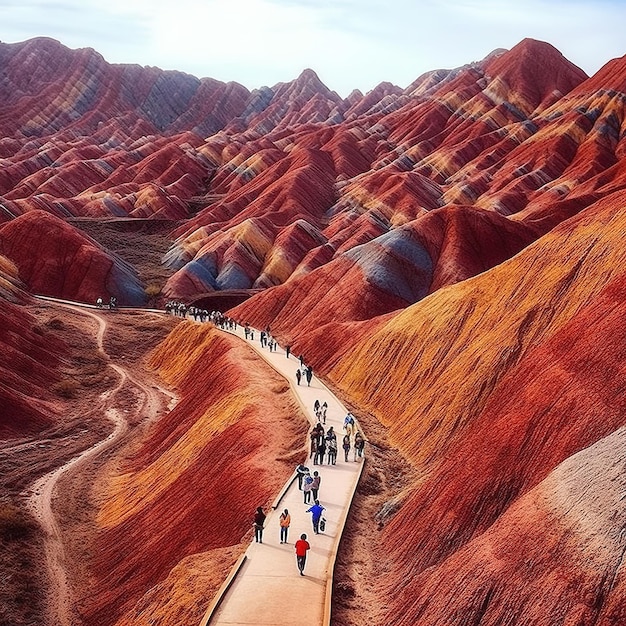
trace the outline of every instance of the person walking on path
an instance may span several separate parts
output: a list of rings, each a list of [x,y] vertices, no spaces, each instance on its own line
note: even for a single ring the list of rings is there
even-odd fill
[[[342,445],[344,452],[344,459],[347,463],[349,461],[348,457],[351,446],[350,435],[346,433],[343,437]]]
[[[357,458],[362,458],[365,444],[365,440],[361,434],[361,433],[357,431],[354,442],[354,459],[356,462]]]
[[[324,461],[324,457],[326,453],[326,443],[324,437],[318,437],[317,442],[315,455],[314,462],[315,465],[322,465]]]
[[[355,421],[354,417],[350,411],[344,419],[344,423],[343,427],[348,435],[353,435],[355,428]]]
[[[298,480],[298,486],[299,490],[303,490],[303,480],[305,475],[309,473],[309,468],[308,468],[302,464],[299,464],[296,468],[296,472]]]
[[[291,347],[288,343],[285,347],[285,350],[286,358],[289,358],[291,349]]]
[[[311,441],[311,445],[310,452],[313,459],[313,464],[317,465],[323,463],[323,454],[325,453],[325,449],[322,453],[322,459],[320,462],[319,453],[320,446],[324,446],[324,435],[325,435],[323,427],[319,421],[312,430],[310,435]]]
[[[337,456],[337,441],[335,437],[328,440],[327,450],[328,458],[328,465],[335,465]]]
[[[297,384],[300,385],[301,379],[301,373],[299,367],[296,371],[296,376]]]
[[[288,533],[289,528],[291,520],[290,515],[288,509],[284,509],[280,516],[279,520],[280,528],[280,544],[287,543]]]
[[[258,507],[255,515],[253,524],[255,529],[255,541],[262,544],[262,538],[264,525],[266,517],[263,511],[262,507]]]
[[[309,473],[307,473],[304,478],[303,485],[303,492],[304,504],[310,503],[311,497],[311,486],[313,482],[313,479]]]
[[[325,509],[321,504],[320,506],[319,500],[316,499],[314,505],[305,511],[312,514],[312,523],[315,534],[319,534],[319,525],[322,514]]]
[[[297,565],[301,576],[304,576],[304,570],[306,562],[307,551],[310,549],[310,545],[307,540],[307,535],[303,533],[298,541],[296,541],[295,546]]]
[[[318,471],[313,471],[313,479],[311,485],[311,491],[314,501],[317,501],[318,497],[318,493],[320,486],[321,482],[321,478],[319,475]]]
[[[306,378],[307,382],[307,386],[310,386],[313,374],[312,367],[310,366],[308,366],[305,371]]]

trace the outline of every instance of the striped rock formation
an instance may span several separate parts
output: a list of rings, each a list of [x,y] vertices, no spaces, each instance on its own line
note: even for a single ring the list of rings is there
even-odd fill
[[[539,185],[561,174],[564,164],[552,141],[538,149],[535,136],[555,118],[550,106],[558,107],[563,97],[587,77],[549,45],[527,40],[509,52],[501,52],[481,62],[432,79],[429,87],[412,85],[412,95],[397,99],[397,107],[380,113],[364,112],[357,125],[348,113],[338,128],[319,125],[296,127],[288,136],[285,130],[264,133],[260,155],[271,148],[272,160],[279,158],[279,150],[292,155],[298,147],[314,148],[332,156],[337,199],[333,203],[324,195],[317,197],[317,213],[327,217],[322,233],[329,242],[311,250],[303,266],[290,273],[294,281],[304,271],[310,271],[365,243],[438,209],[456,206],[483,210],[509,216],[524,208]],[[210,256],[211,276],[215,276],[214,243],[223,239],[222,229],[236,227],[222,222],[225,207],[229,218],[244,199],[254,203],[256,212],[265,202],[266,210],[275,212],[274,203],[268,205],[261,189],[268,188],[269,171],[284,172],[285,158],[254,171],[247,167],[240,172],[247,182],[235,184],[235,171],[222,138],[216,138],[222,152],[211,151],[222,196],[218,199],[207,196],[208,207],[186,229],[185,236],[174,245],[169,262],[190,264],[180,269],[181,275],[192,274],[183,288],[177,277],[167,285],[171,296],[189,296],[189,289],[240,288],[241,278],[213,284],[209,278],[199,281],[198,265],[205,268],[204,251]],[[255,250],[256,265],[248,267],[247,283],[251,286],[260,275],[270,249]],[[535,232],[535,239],[558,221],[536,227],[534,218],[525,232],[525,243],[529,243],[528,233]],[[553,154],[554,166],[533,165],[539,154]],[[528,140],[534,157],[529,161],[520,147]],[[205,226],[210,220],[223,228],[217,233]],[[525,160],[509,159],[517,149]],[[373,267],[380,261],[374,255],[368,262]],[[231,147],[244,143],[232,137]],[[377,270],[382,276],[389,271],[383,266]],[[460,239],[474,235],[460,231]],[[353,319],[370,316],[367,310]],[[233,192],[224,183],[231,180]],[[251,144],[248,140],[245,151],[247,155]]]
[[[144,609],[151,606],[151,616],[176,614],[179,623],[199,623],[206,608],[209,584],[215,592],[239,553],[245,549],[251,529],[251,520],[257,505],[266,508],[294,469],[294,454],[300,457],[308,423],[288,391],[288,384],[237,340],[224,336],[208,325],[181,322],[152,356],[152,363],[177,392],[180,401],[165,417],[154,423],[124,462],[105,475],[97,487],[99,505],[96,534],[88,542],[90,582],[78,604],[85,624],[145,624]],[[196,586],[190,585],[190,566],[199,576]]]
[[[165,295],[192,300],[217,292],[256,293],[229,313],[258,327],[268,327],[357,407],[381,423],[388,443],[411,464],[418,478],[378,513],[379,532],[372,546],[377,601],[384,613],[366,617],[370,623],[478,626],[523,623],[533,626],[616,625],[626,620],[623,586],[624,303],[626,140],[626,58],[615,59],[590,78],[547,43],[528,40],[463,67],[426,73],[404,89],[385,83],[368,93],[339,98],[308,69],[294,81],[249,92],[242,86],[136,66],[111,66],[91,50],[71,51],[48,39],[0,46],[0,58],[7,77],[0,90],[0,252],[13,259],[29,288],[59,295],[68,284],[76,297],[95,299],[94,284],[136,295],[140,287],[132,272],[62,221],[69,217],[160,217],[179,222],[164,262],[177,271],[166,284]],[[152,426],[134,452],[99,480],[98,531],[89,543],[93,585],[79,601],[86,624],[139,624],[145,615],[200,614],[199,594],[184,588],[184,569],[208,569],[214,587],[235,556],[249,526],[249,488],[256,480],[260,500],[268,501],[292,468],[290,453],[306,426],[293,422],[284,384],[249,361],[232,343],[192,324],[183,324],[155,356],[155,364],[183,396],[169,416]],[[38,342],[22,329],[10,337],[25,355]],[[224,501],[233,515],[208,519]],[[283,437],[268,451],[267,428]],[[274,464],[279,448],[280,469],[268,475],[259,469]]]
[[[51,425],[58,416],[58,409],[49,388],[60,378],[56,372],[64,346],[54,336],[35,324],[35,320],[28,311],[29,296],[23,291],[16,267],[7,257],[0,256],[0,440],[32,435]]]
[[[141,305],[147,300],[134,270],[121,260],[104,251],[98,244],[63,221],[43,211],[31,211],[0,227],[0,252],[14,262],[21,278],[33,293],[93,303],[100,297],[106,300],[112,295],[116,296],[120,305]]]
[[[626,605],[621,589],[623,466],[620,450],[623,443],[624,376],[621,365],[626,347],[624,329],[624,249],[621,239],[626,217],[618,209],[626,199],[622,190],[560,225],[514,258],[477,277],[439,291],[388,320],[358,342],[330,371],[331,380],[358,404],[374,414],[387,427],[390,440],[416,468],[421,479],[409,491],[394,517],[385,520],[380,549],[381,569],[394,572],[381,591],[389,607],[386,624],[500,624],[507,618],[535,625],[563,623],[618,623]],[[552,262],[542,262],[550,250]]]
[[[189,299],[208,291],[268,287],[289,283],[353,250],[360,261],[364,253],[355,249],[437,210],[458,207],[496,213],[528,224],[523,240],[532,232],[538,237],[603,194],[598,189],[580,190],[590,177],[617,164],[613,112],[619,101],[607,94],[620,89],[622,70],[618,60],[591,79],[548,44],[526,39],[510,51],[498,50],[481,61],[457,69],[428,72],[404,90],[384,82],[365,96],[356,91],[344,100],[325,87],[312,70],[305,70],[296,80],[250,92],[244,87],[153,68],[107,64],[94,50],[69,50],[53,40],[37,39],[19,44],[1,44],[0,55],[8,75],[0,95],[0,115],[5,131],[0,144],[0,219],[7,220],[37,208],[61,217],[155,217],[185,221],[164,261],[177,272],[165,287],[164,296]],[[514,254],[520,246],[487,241],[481,244]],[[375,267],[384,241],[370,247],[373,255],[365,264]],[[375,274],[395,276],[384,264]]]

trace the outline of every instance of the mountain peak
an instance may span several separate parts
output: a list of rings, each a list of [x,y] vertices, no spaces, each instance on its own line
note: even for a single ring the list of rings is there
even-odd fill
[[[541,104],[552,103],[554,99],[566,94],[588,78],[584,71],[569,61],[551,44],[527,37],[511,49],[495,56],[485,64],[485,73],[492,79],[500,79],[527,102],[532,111]]]

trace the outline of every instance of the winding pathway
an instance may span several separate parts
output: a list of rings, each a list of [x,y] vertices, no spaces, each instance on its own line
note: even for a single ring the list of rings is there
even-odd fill
[[[318,535],[313,534],[310,516],[294,476],[288,482],[268,513],[262,544],[252,543],[214,600],[201,622],[201,626],[216,625],[329,626],[330,619],[333,569],[341,535],[364,464],[354,460],[352,450],[347,463],[341,448],[342,426],[347,410],[322,382],[314,376],[309,387],[304,380],[297,386],[294,376],[300,362],[292,355],[289,359],[279,346],[274,353],[260,346],[258,331],[254,342],[243,338],[243,329],[239,328],[236,334],[260,354],[275,370],[289,381],[295,395],[312,425],[317,422],[313,409],[315,399],[328,404],[325,430],[333,426],[338,438],[338,453],[336,465],[313,466],[312,459],[301,459],[312,470],[318,470],[322,479],[319,494],[320,503],[325,507],[326,530]],[[50,597],[57,626],[72,626],[71,594],[63,564],[64,553],[60,530],[53,513],[52,502],[59,479],[70,471],[74,471],[106,450],[121,438],[128,428],[127,418],[113,406],[115,395],[126,385],[133,385],[142,399],[134,412],[151,421],[156,417],[166,394],[170,396],[169,409],[175,401],[171,393],[160,387],[149,387],[137,380],[123,367],[109,363],[119,376],[118,385],[100,395],[99,410],[113,423],[113,430],[106,438],[53,471],[41,477],[28,491],[28,507],[41,522],[46,534],[45,549],[51,584]],[[98,324],[97,339],[99,348],[103,351],[103,339],[106,329],[106,319],[93,311],[91,306],[43,298],[92,317]],[[293,543],[305,532],[311,545],[304,576],[298,576]],[[280,544],[278,517],[284,508],[289,509],[292,521],[287,544]]]
[[[295,372],[299,365],[298,359],[292,355],[289,359],[279,346],[274,353],[260,346],[258,330],[254,341],[246,340],[273,368],[287,379],[312,424],[317,422],[313,408],[316,399],[327,402],[328,408],[325,429],[333,426],[338,438],[338,453],[336,465],[312,465],[312,459],[303,460],[311,472],[318,470],[322,479],[319,494],[320,503],[326,508],[324,515],[327,521],[326,532],[314,535],[311,520],[296,480],[292,478],[267,515],[262,544],[252,543],[202,620],[201,626],[228,625],[317,626],[330,624],[332,580],[335,559],[342,531],[363,466],[361,461],[354,462],[352,450],[346,463],[341,445],[343,421],[347,410],[322,382],[314,376],[310,388],[304,381],[298,386],[295,380]],[[311,547],[308,555],[304,577],[299,576],[296,565],[294,542],[305,532]],[[279,544],[279,515],[284,508],[288,508],[292,520],[287,544]],[[243,331],[240,327],[236,334],[243,339]]]
[[[119,378],[117,385],[101,394],[94,411],[103,413],[113,424],[113,430],[106,438],[76,456],[61,466],[38,479],[27,491],[27,506],[40,523],[45,533],[45,554],[49,575],[50,589],[48,593],[50,610],[52,621],[59,626],[70,626],[74,623],[71,606],[71,594],[64,566],[64,551],[60,529],[55,517],[52,505],[56,487],[60,478],[69,472],[75,471],[118,442],[128,429],[128,421],[123,411],[118,411],[114,405],[116,395],[121,389],[130,385],[136,389],[141,400],[133,412],[149,420],[155,419],[163,403],[164,396],[168,397],[170,409],[175,399],[173,394],[161,387],[152,388],[135,379],[125,368],[109,362],[109,366],[115,370]],[[56,304],[94,319],[98,326],[96,337],[99,350],[104,352],[103,338],[107,328],[106,319],[101,315],[90,311],[81,305],[54,300]]]

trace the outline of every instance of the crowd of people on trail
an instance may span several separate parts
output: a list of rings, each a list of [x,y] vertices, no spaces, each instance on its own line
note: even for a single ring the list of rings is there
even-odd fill
[[[230,330],[237,330],[237,322],[233,319],[225,315],[219,311],[212,311],[191,305],[189,306],[182,302],[175,300],[170,300],[164,306],[166,313],[178,317],[192,319],[197,322],[210,322],[220,328]]]
[[[322,424],[319,420],[316,425],[312,430],[310,436],[310,456],[313,460],[313,465],[323,465],[325,457],[328,465],[336,465],[338,446],[337,437],[333,426],[330,426],[326,433]]]
[[[186,317],[188,309],[187,305],[180,301],[175,300],[171,300],[166,303],[164,307],[167,314],[173,315],[177,317]]]
[[[341,438],[345,462],[349,462],[352,451],[355,463],[364,457],[365,439],[358,428],[357,420],[351,412],[346,413],[342,426],[343,432],[338,435],[331,424],[326,430],[328,403],[316,399],[313,406],[316,422],[310,433],[309,458],[314,466],[337,465],[338,439]],[[325,532],[326,520],[323,513],[327,510],[321,503],[320,493],[322,484],[322,476],[317,469],[312,471],[303,464],[299,464],[295,471],[299,491],[302,492],[303,503],[306,507],[305,513],[310,514],[313,533],[316,535]],[[296,561],[300,575],[304,576],[307,553],[312,548],[306,536],[303,532],[295,543]],[[280,544],[288,544],[288,536],[291,523],[291,514],[287,508],[280,513],[278,524],[280,533]],[[259,507],[254,515],[253,522],[256,542],[263,543],[263,529],[266,519],[263,509]],[[257,331],[260,345],[271,352],[275,351],[278,344],[271,334],[271,328],[267,327],[263,330]],[[300,366],[296,371],[296,379],[298,386],[304,379],[310,387],[313,376],[313,368],[304,364],[303,355],[299,355]],[[245,339],[255,341],[255,330],[247,323],[241,323]],[[290,357],[291,348],[288,344],[285,348],[286,358]]]
[[[297,384],[300,385],[301,381],[306,380],[308,386],[310,386],[313,376],[313,370],[311,366],[304,365],[296,370],[296,376]],[[302,359],[302,357],[299,358]]]
[[[266,329],[260,331],[260,343],[261,347],[266,348],[271,352],[275,352],[278,346],[278,342],[272,337],[271,332],[269,327],[264,328]],[[250,328],[249,324],[247,322],[244,326],[244,335],[246,339],[254,339],[254,330]]]
[[[302,493],[303,504],[309,505],[305,512],[311,514],[311,523],[313,527],[313,533],[317,535],[324,532],[326,527],[326,520],[324,516],[325,507],[321,504],[319,495],[322,483],[322,478],[318,470],[311,471],[308,467],[301,463],[296,466],[295,472],[298,483],[298,488]],[[323,465],[326,458],[328,465],[335,465],[337,461],[337,436],[332,425],[325,431],[321,416],[326,416],[327,403],[320,404],[319,400],[315,400],[313,408],[318,421],[311,430],[310,437],[311,441],[310,456],[313,460],[313,465]],[[352,413],[348,413],[344,418],[342,443],[344,451],[344,460],[348,463],[350,450],[354,449],[354,461],[362,459],[365,447],[365,438],[357,428],[356,419]],[[303,577],[307,552],[311,547],[307,540],[306,534],[302,534],[295,545],[297,567]],[[291,516],[288,509],[284,509],[279,518],[280,536],[280,544],[288,544],[288,534],[291,521]],[[255,538],[258,532],[259,513],[263,514],[262,509],[258,508],[254,518]],[[261,536],[257,541],[262,542],[262,529]]]

